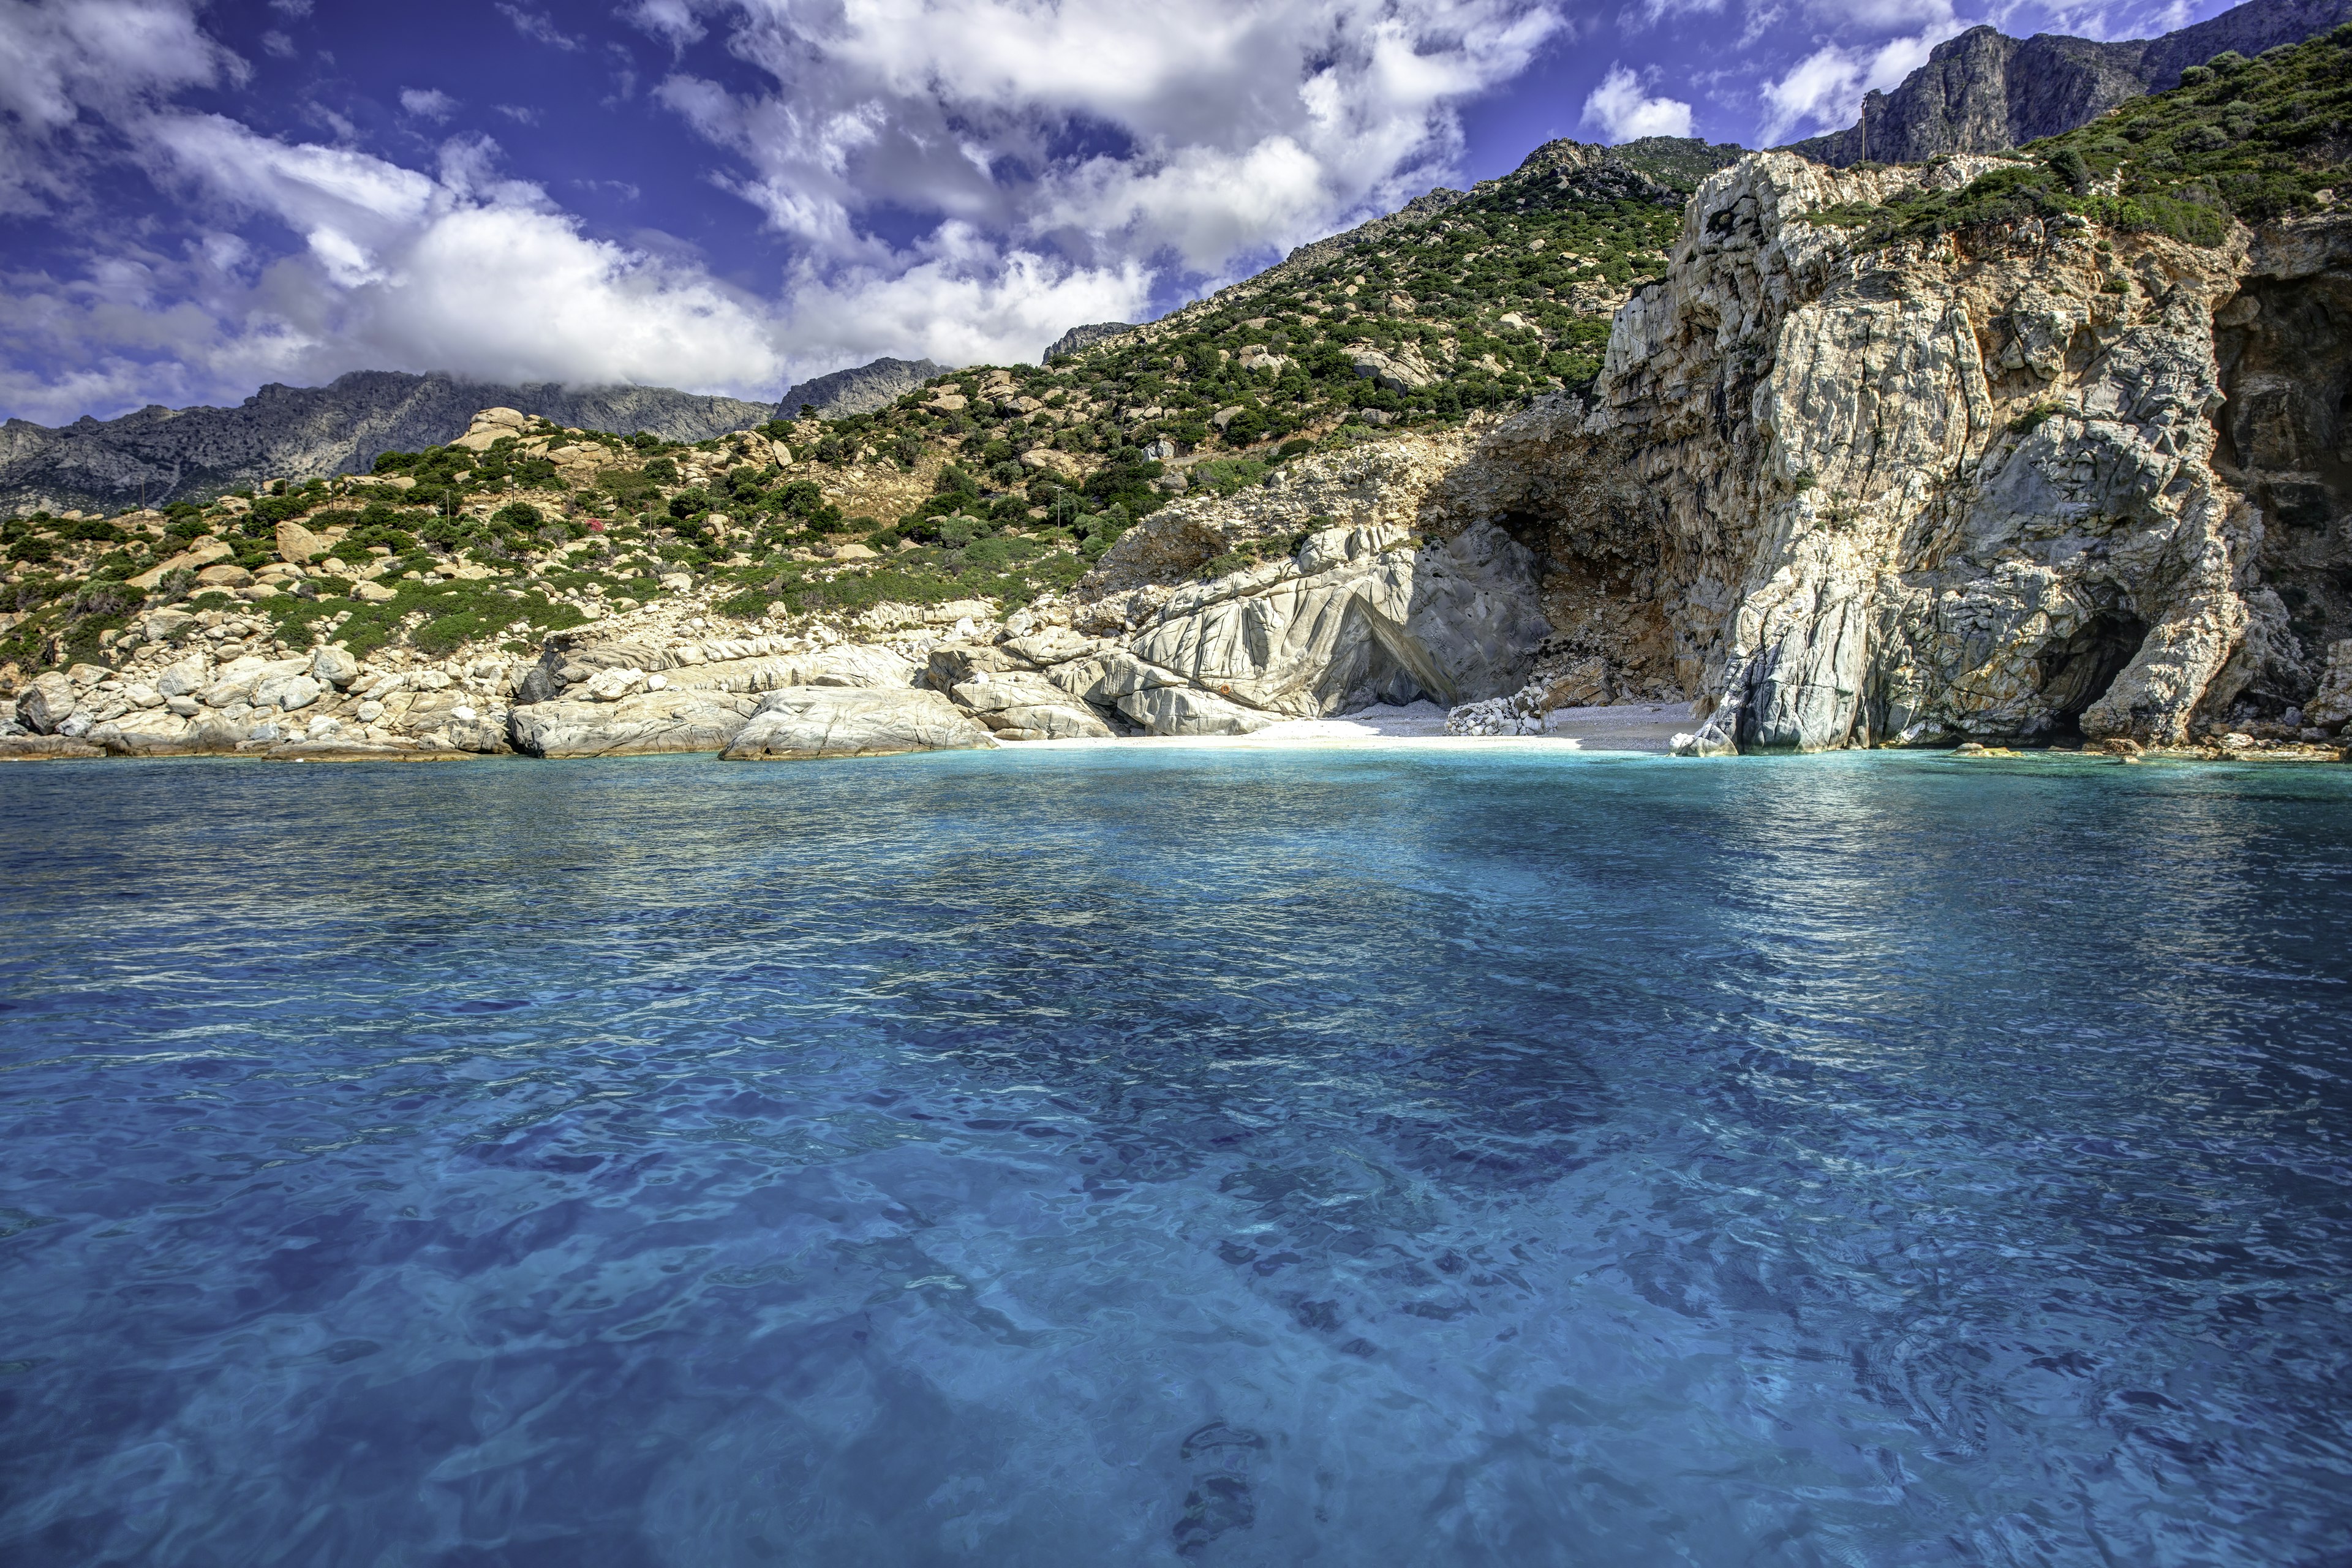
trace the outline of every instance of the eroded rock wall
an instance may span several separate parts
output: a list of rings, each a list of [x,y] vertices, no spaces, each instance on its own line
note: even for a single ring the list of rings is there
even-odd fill
[[[1833,172],[1785,154],[1759,154],[1710,179],[1693,200],[1668,280],[1640,294],[1617,317],[1604,372],[1589,398],[1551,398],[1489,435],[1428,506],[1449,518],[1498,517],[1544,552],[1551,574],[1574,569],[1638,578],[1620,620],[1663,626],[1674,668],[1725,740],[1761,750],[2084,734],[2170,742],[2265,680],[2281,701],[2317,683],[2280,598],[2263,583],[2272,497],[2298,496],[2311,518],[2341,511],[2333,470],[2313,455],[2340,442],[2339,397],[2320,386],[2285,395],[2266,366],[2327,315],[2344,274],[2329,241],[2270,242],[2267,274],[2243,236],[2221,249],[2034,223],[1981,248],[1948,237],[1859,256],[1815,213],[1842,203],[1878,200],[1911,179],[1966,180],[1973,168]],[[2264,305],[2280,333],[2276,347],[2251,331],[2232,352],[2253,426],[2274,434],[2279,455],[2231,458],[2214,418],[2229,405],[2214,325],[2248,280],[2301,301]],[[2321,641],[2344,606],[2312,588]],[[2317,574],[2336,570],[2330,544],[2305,551]]]

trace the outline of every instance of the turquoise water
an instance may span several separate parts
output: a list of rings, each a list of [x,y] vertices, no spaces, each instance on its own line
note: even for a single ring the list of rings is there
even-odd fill
[[[2342,1563],[2352,1535],[2351,770],[2176,769],[1876,755],[1713,763],[1511,753],[1132,751],[754,766],[688,759],[321,768],[201,762],[15,766],[0,784],[0,1563],[35,1564],[1738,1563]]]

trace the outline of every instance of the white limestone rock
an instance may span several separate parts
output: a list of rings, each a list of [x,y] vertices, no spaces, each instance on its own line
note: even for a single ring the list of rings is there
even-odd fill
[[[810,687],[776,689],[761,700],[758,712],[721,754],[728,760],[804,760],[892,754],[931,750],[987,748],[997,744],[986,728],[940,693],[928,689],[831,687]]]

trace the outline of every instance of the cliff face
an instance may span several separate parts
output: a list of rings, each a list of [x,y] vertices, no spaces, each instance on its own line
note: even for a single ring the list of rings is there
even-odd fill
[[[1432,501],[1444,518],[1497,515],[1546,554],[1552,582],[1628,585],[1594,602],[1591,620],[1658,649],[1711,719],[1707,741],[1763,751],[2083,733],[2171,743],[2244,701],[2273,714],[2311,694],[2326,642],[2347,633],[2347,466],[2342,429],[2352,225],[2331,219],[2203,249],[2166,239],[2028,222],[1983,249],[1948,237],[1858,256],[1807,215],[1840,203],[1876,202],[1914,180],[1966,178],[1969,168],[1835,173],[1787,154],[1759,154],[1707,182],[1692,203],[1667,281],[1641,292],[1617,318],[1604,373],[1589,398],[1556,396],[1499,427]]]
[[[320,389],[268,385],[237,407],[147,408],[109,422],[86,418],[57,429],[14,419],[0,426],[0,510],[121,507],[206,497],[275,477],[366,472],[378,453],[442,445],[465,432],[478,409],[501,405],[572,427],[630,434],[646,429],[670,440],[693,441],[756,425],[771,416],[766,405],[659,388],[628,387],[575,390],[555,385],[500,386],[462,382],[443,374],[356,371]]]
[[[2045,34],[2020,40],[1979,26],[1934,47],[1927,63],[1889,93],[1874,91],[1865,98],[1860,121],[1846,130],[1797,142],[1784,149],[1843,169],[1862,162],[1917,163],[1946,154],[1994,153],[2083,126],[2130,98],[2176,87],[2183,68],[2231,49],[2250,57],[2277,46],[2296,43],[2352,19],[2352,0],[2252,0],[2204,23],[2150,40],[2104,42]]]

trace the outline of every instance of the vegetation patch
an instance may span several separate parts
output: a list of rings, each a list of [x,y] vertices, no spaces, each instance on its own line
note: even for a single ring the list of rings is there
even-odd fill
[[[2234,217],[2251,224],[2323,208],[2344,184],[2352,150],[2352,23],[2322,37],[2248,60],[2231,52],[2185,72],[2180,88],[2135,100],[2089,125],[2021,148],[2024,160],[1988,172],[1958,191],[1906,191],[1877,205],[1857,205],[1822,210],[1816,221],[1855,229],[1864,248],[2071,215],[2122,232],[2152,233],[2210,247],[2225,240]]]

